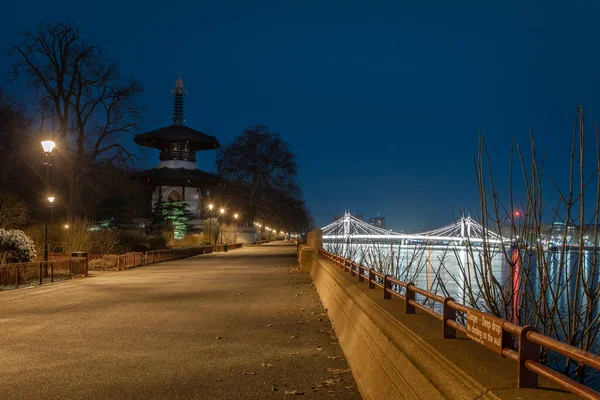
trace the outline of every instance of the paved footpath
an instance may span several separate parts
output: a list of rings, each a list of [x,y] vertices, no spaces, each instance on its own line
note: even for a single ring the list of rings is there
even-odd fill
[[[158,264],[120,272],[99,273],[93,277],[46,286],[0,293],[0,399],[238,399],[293,398],[295,393],[306,398],[360,399],[351,374],[309,277],[297,268],[294,245],[263,245]]]

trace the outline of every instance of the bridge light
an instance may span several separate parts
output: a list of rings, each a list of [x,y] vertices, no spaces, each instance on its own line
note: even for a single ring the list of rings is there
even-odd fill
[[[520,217],[521,215],[520,211],[515,211],[514,214],[515,217]]]

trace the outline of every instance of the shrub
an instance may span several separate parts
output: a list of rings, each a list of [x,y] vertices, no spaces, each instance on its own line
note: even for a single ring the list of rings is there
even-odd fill
[[[93,232],[89,230],[92,226],[88,219],[82,219],[76,218],[69,224],[69,228],[62,231],[61,240],[61,244],[64,252],[69,253],[76,251],[82,251],[91,252],[92,248],[92,238]]]
[[[125,253],[130,251],[137,252],[141,252],[145,251],[149,249],[149,236],[142,231],[138,230],[123,230],[119,231],[118,246],[118,253]]]
[[[119,234],[117,230],[111,229],[103,229],[98,231],[93,231],[91,237],[91,247],[90,252],[94,254],[109,254],[114,252],[117,247],[119,239]]]
[[[117,268],[110,261],[103,258],[101,259],[96,259],[89,261],[89,269],[92,270],[111,270]]]
[[[151,250],[164,249],[168,248],[168,242],[167,238],[163,235],[154,235],[156,236],[152,236],[148,237],[148,250]]]
[[[30,226],[23,230],[27,236],[33,240],[37,254],[43,254],[44,250],[45,233],[45,229],[44,224],[38,224]],[[53,226],[49,226],[48,231],[49,252],[58,252],[62,251],[61,243],[62,241],[62,233],[60,228],[56,224]]]
[[[37,255],[34,242],[21,230],[7,230],[0,227],[0,263],[11,263],[32,261]]]

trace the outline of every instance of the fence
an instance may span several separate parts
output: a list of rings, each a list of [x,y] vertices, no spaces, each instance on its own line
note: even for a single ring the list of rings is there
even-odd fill
[[[133,252],[117,255],[90,255],[86,258],[71,257],[61,253],[49,253],[50,261],[39,261],[9,264],[0,264],[0,290],[12,289],[28,285],[48,283],[56,280],[69,279],[73,276],[86,275],[88,270],[88,261],[105,258],[115,258],[116,270],[123,270],[138,266],[185,258],[213,252],[213,246],[198,246],[200,247],[168,249],[148,251],[144,254],[140,252]],[[228,249],[242,248],[242,244],[229,244]],[[214,251],[224,251],[224,245],[214,246]]]
[[[145,254],[145,265],[161,262],[190,257],[210,252],[205,250],[206,248],[210,248],[212,253],[212,246],[200,247],[168,249],[148,251]]]
[[[396,297],[405,300],[405,314],[414,314],[417,308],[441,322],[440,328],[443,339],[455,338],[457,331],[493,351],[518,364],[517,384],[519,388],[537,388],[539,375],[572,393],[586,399],[600,399],[600,393],[540,363],[539,358],[541,346],[593,369],[600,370],[600,357],[539,333],[531,326],[520,326],[455,302],[452,297],[443,297],[416,287],[413,283],[400,281],[335,254],[319,249],[319,254],[334,262],[353,276],[358,275],[358,282],[367,282],[369,289],[381,288],[384,300]],[[415,298],[417,294],[430,301],[441,304],[441,314],[419,302]],[[457,321],[457,313],[462,313],[466,326]]]
[[[0,290],[14,289],[21,287],[47,283],[71,278],[74,276],[85,275],[87,271],[87,258],[68,258],[70,259],[54,260],[45,262],[41,261],[4,264],[0,265]]]
[[[224,252],[225,250],[225,246],[226,246],[228,251],[229,250],[240,248],[242,247],[242,244],[240,243],[236,243],[238,244],[223,244],[215,245],[214,247],[214,251],[219,252]]]
[[[126,269],[139,266],[144,265],[143,253],[139,252],[131,252],[123,254],[117,256],[117,270],[126,270]]]

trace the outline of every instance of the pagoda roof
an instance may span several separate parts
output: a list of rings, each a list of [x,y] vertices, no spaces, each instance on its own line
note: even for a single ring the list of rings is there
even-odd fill
[[[134,139],[136,143],[142,146],[151,147],[161,149],[165,143],[183,141],[187,141],[192,145],[194,150],[207,150],[219,148],[220,144],[216,138],[182,124],[174,124],[169,126],[161,128],[145,133],[136,135]]]
[[[223,181],[219,176],[197,169],[173,168],[164,167],[162,168],[155,168],[136,172],[131,175],[132,179],[137,179],[151,184],[169,186],[185,186],[196,187],[219,184]]]

